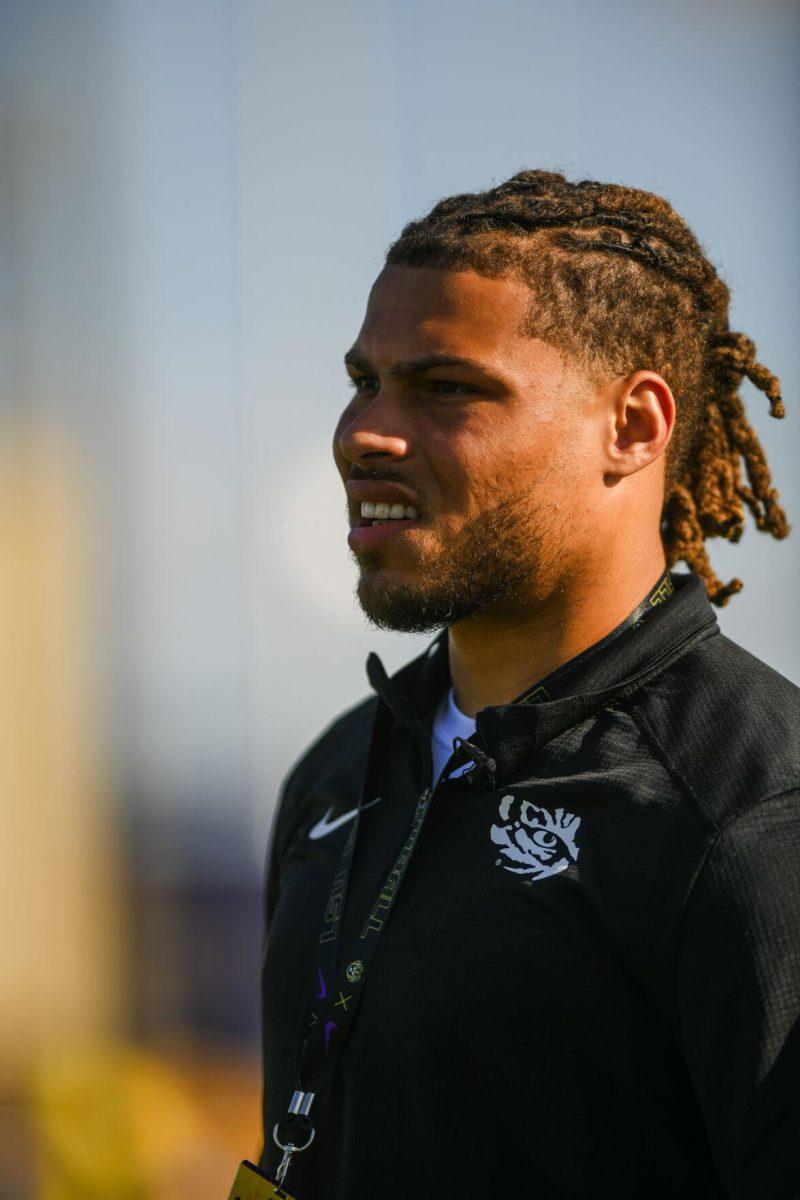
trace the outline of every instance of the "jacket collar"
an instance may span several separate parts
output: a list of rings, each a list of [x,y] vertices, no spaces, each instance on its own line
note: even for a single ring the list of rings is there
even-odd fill
[[[642,618],[615,636],[615,631],[550,674],[510,704],[486,707],[476,714],[477,740],[495,761],[497,781],[508,778],[529,755],[597,709],[615,700],[620,701],[656,677],[695,645],[720,630],[703,581],[696,573],[668,572],[675,589],[670,599],[651,608]],[[369,654],[366,665],[369,681],[387,706],[421,737],[430,737],[434,711],[444,691],[451,686],[446,628],[439,633],[428,649],[389,678],[377,654]]]

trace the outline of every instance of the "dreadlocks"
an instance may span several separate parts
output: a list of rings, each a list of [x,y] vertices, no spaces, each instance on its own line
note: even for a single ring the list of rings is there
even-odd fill
[[[746,417],[738,389],[745,376],[769,398],[771,416],[784,417],[778,378],[756,360],[756,346],[747,335],[729,330],[729,291],[691,230],[664,198],[642,190],[588,180],[571,183],[558,171],[524,170],[492,189],[444,198],[422,219],[409,222],[387,252],[387,263],[478,271],[484,275],[521,277],[533,290],[525,331],[576,357],[597,381],[642,369],[658,370],[675,396],[678,418],[665,455],[665,495],[660,528],[668,567],[681,558],[703,578],[711,601],[721,607],[744,586],[737,577],[724,585],[713,571],[703,542],[719,535],[734,543],[742,537],[746,503],[761,530],[783,539],[791,528],[779,503],[762,446]],[[748,484],[743,483],[740,458],[745,462]]]

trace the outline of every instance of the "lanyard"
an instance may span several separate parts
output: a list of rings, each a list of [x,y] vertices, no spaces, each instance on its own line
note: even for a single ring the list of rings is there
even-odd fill
[[[368,767],[357,811],[333,881],[324,915],[315,958],[310,1009],[306,1016],[304,1038],[298,1050],[295,1068],[297,1087],[316,1091],[329,1076],[347,1041],[368,972],[397,896],[428,811],[431,789],[426,787],[420,795],[406,836],[359,932],[351,943],[342,968],[338,969],[341,924],[352,866],[362,808],[368,794],[370,771]],[[380,698],[374,721],[368,764],[379,763],[395,715]]]
[[[668,567],[646,596],[628,616],[606,636],[549,674],[519,696],[513,703],[518,704],[536,704],[557,698],[564,693],[574,671],[582,666],[597,653],[606,648],[611,642],[634,626],[639,624],[649,611],[667,601],[674,595],[675,587]]]
[[[341,926],[361,817],[375,764],[380,762],[395,715],[379,696],[374,720],[364,781],[356,813],[330,889],[316,950],[310,1001],[301,1026],[301,1034],[295,1061],[296,1088],[289,1105],[287,1116],[273,1127],[273,1139],[284,1152],[276,1177],[278,1185],[283,1183],[293,1154],[307,1148],[315,1136],[309,1113],[314,1095],[328,1079],[345,1047],[364,988],[367,975],[418,840],[429,806],[432,789],[426,786],[420,794],[407,834],[370,908],[364,924],[350,946],[342,967],[338,969]]]
[[[357,936],[351,944],[340,968],[339,952],[341,926],[351,873],[361,816],[375,770],[388,739],[395,714],[379,696],[372,729],[366,771],[357,809],[331,886],[316,947],[309,1002],[300,1027],[300,1037],[295,1062],[295,1090],[288,1107],[288,1115],[273,1128],[273,1139],[284,1153],[275,1178],[282,1185],[294,1153],[310,1147],[315,1131],[309,1115],[314,1096],[329,1078],[347,1043],[369,970],[415,848],[429,808],[432,788],[425,786],[417,802],[407,834]],[[538,703],[558,696],[575,668],[628,629],[638,624],[650,609],[668,600],[675,592],[668,568],[636,609],[605,638],[554,671],[514,701],[519,704]],[[482,750],[466,742],[471,758],[486,759]]]

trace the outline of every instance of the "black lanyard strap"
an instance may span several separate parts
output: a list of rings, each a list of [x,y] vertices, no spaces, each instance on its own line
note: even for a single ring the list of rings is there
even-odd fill
[[[670,599],[675,594],[675,586],[668,567],[650,590],[647,595],[627,617],[606,636],[561,666],[556,668],[541,680],[517,697],[514,704],[535,704],[559,698],[568,692],[574,672],[621,635],[640,623],[651,610]]]
[[[338,951],[344,910],[360,823],[374,772],[390,736],[395,713],[378,697],[359,802],[330,887],[314,957],[313,978],[297,1044],[294,1071],[296,1088],[285,1115],[272,1130],[272,1139],[284,1154],[278,1169],[278,1182],[282,1184],[292,1156],[311,1146],[315,1131],[310,1114],[314,1096],[331,1073],[347,1042],[363,991],[368,969],[384,930],[426,816],[432,788],[423,791],[415,808],[409,833],[369,909],[367,921],[353,943],[343,967],[338,969]]]
[[[286,1116],[276,1124],[273,1135],[277,1145],[284,1151],[289,1144],[299,1151],[311,1144],[314,1128],[309,1114],[314,1095],[328,1079],[345,1048],[364,989],[368,972],[398,895],[428,811],[432,790],[426,786],[420,795],[412,816],[409,829],[388,873],[371,903],[361,930],[352,942],[340,968],[339,952],[342,919],[349,886],[361,815],[368,798],[373,776],[384,755],[395,715],[379,696],[373,724],[365,776],[355,817],[338,863],[328,897],[315,953],[309,999],[300,1028],[295,1064],[296,1090],[291,1099]]]
[[[306,1034],[298,1055],[297,1070],[298,1087],[315,1093],[331,1072],[348,1039],[370,967],[394,905],[429,809],[430,791],[427,787],[419,797],[406,838],[372,904],[360,932],[351,944],[343,965],[336,975],[325,973],[320,963],[331,955],[324,955],[326,943],[320,941],[315,974],[319,989],[316,996],[317,1006],[308,1019]],[[352,850],[349,850],[347,871],[352,863]]]

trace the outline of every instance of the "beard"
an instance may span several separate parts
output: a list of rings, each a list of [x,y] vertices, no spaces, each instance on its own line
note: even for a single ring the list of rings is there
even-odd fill
[[[381,579],[381,555],[373,551],[356,557],[361,571],[356,587],[356,597],[369,622],[379,628],[401,632],[430,633],[491,609],[513,609],[530,599],[541,579],[541,565],[538,540],[533,530],[542,525],[531,517],[529,497],[510,498],[482,513],[464,526],[453,541],[436,552],[423,552],[417,560],[417,580],[394,582]]]

